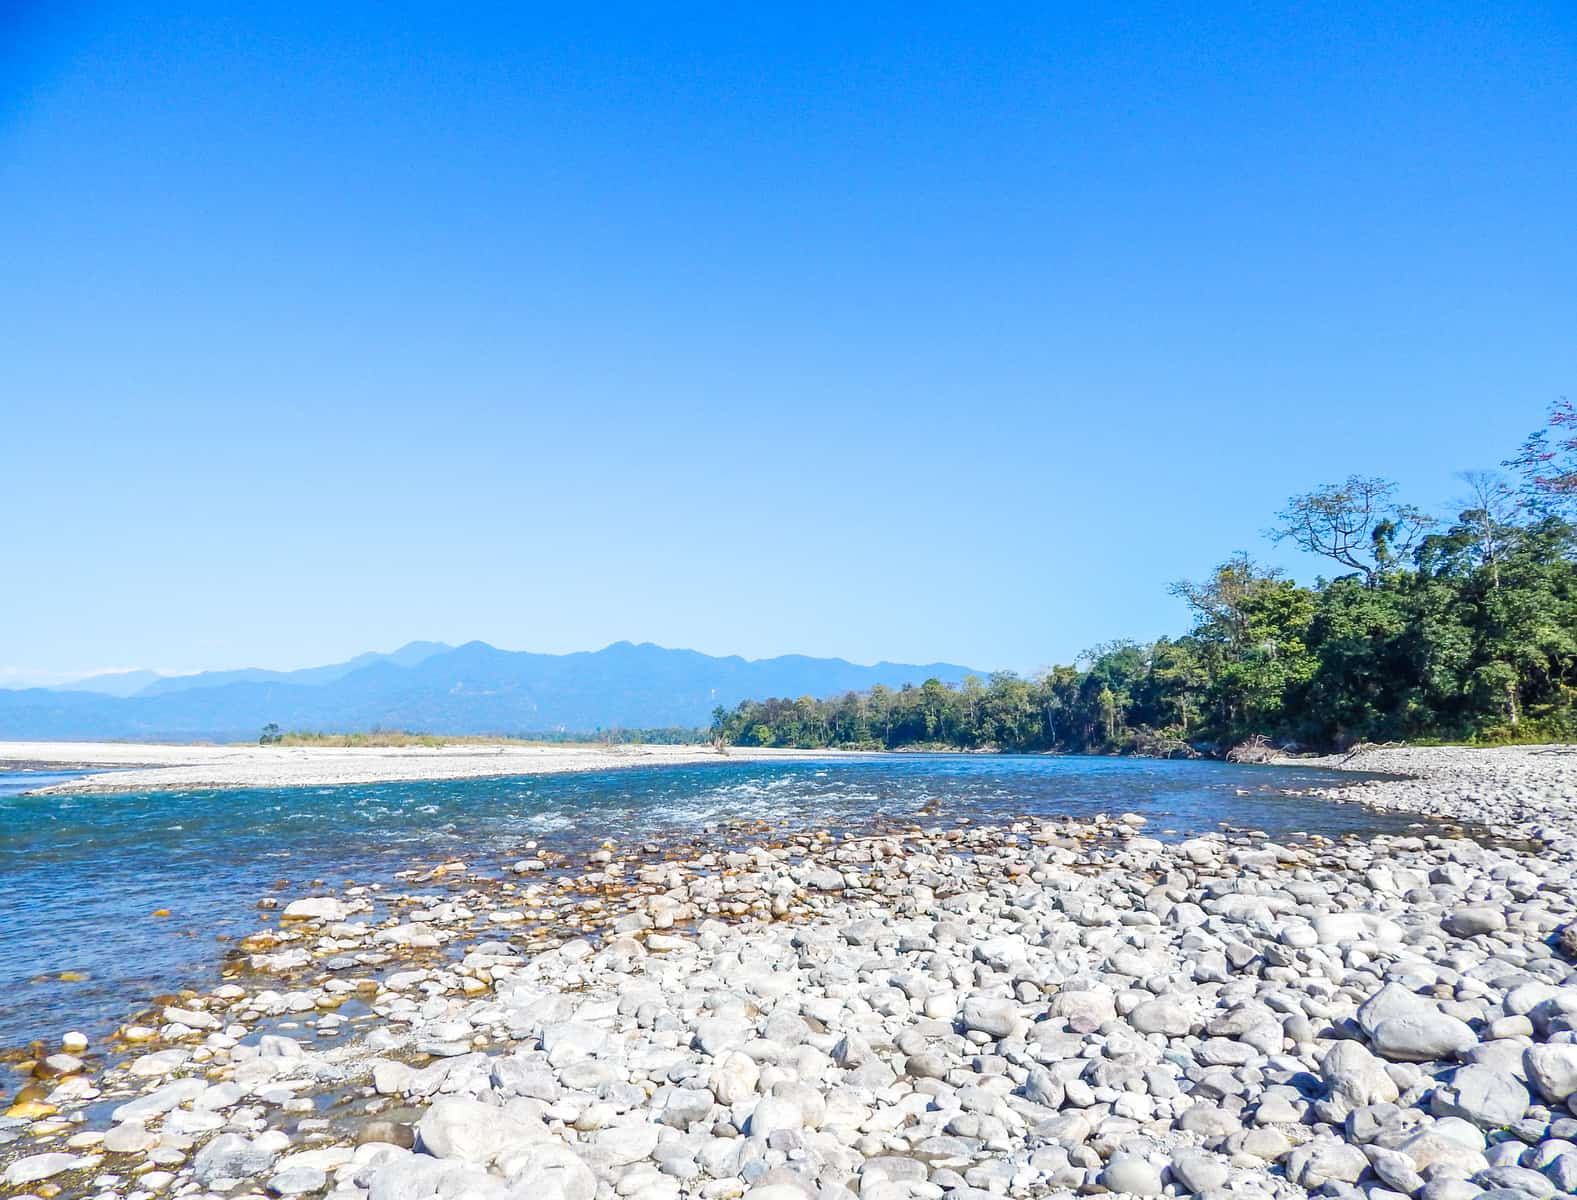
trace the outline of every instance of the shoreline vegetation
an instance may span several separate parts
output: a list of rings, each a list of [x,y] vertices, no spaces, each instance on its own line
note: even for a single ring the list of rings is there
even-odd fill
[[[259,743],[287,747],[372,748],[401,748],[415,746],[430,748],[472,745],[598,748],[612,746],[672,745],[679,746],[705,745],[708,741],[707,731],[697,728],[674,727],[657,729],[622,729],[564,734],[530,733],[516,736],[480,734],[439,734],[410,731],[378,730],[342,733],[289,730],[259,738]]]
[[[1292,498],[1268,536],[1333,562],[1343,573],[1304,587],[1242,552],[1229,557],[1205,579],[1172,585],[1193,616],[1192,628],[1181,637],[1109,642],[1028,679],[1007,671],[952,687],[934,678],[916,687],[872,689],[829,699],[807,697],[749,700],[713,711],[712,737],[739,747],[1049,751],[1189,756],[1267,755],[1277,749],[1344,750],[1361,743],[1538,744],[1577,737],[1577,530],[1571,520],[1577,489],[1577,408],[1564,400],[1507,464],[1520,472],[1520,486],[1489,472],[1464,473],[1464,496],[1453,517],[1440,520],[1398,499],[1394,483],[1361,475]]]

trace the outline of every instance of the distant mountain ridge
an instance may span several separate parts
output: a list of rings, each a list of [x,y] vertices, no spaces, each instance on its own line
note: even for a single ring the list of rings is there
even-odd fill
[[[402,666],[412,666],[430,657],[454,649],[445,643],[416,641],[388,654],[367,652],[340,663],[285,672],[253,668],[225,671],[212,671],[183,676],[163,677],[135,695],[154,696],[202,688],[219,687],[234,683],[277,683],[315,685],[332,682],[363,668],[381,662],[390,662]]]
[[[90,679],[58,688],[0,690],[0,738],[249,739],[267,722],[289,729],[353,732],[381,728],[455,734],[501,734],[706,725],[715,706],[731,706],[746,698],[808,695],[821,698],[882,685],[896,688],[935,677],[951,684],[979,671],[949,663],[859,665],[843,660],[790,655],[756,661],[620,641],[597,651],[557,655],[502,650],[477,640],[458,647],[416,641],[389,654],[364,654],[341,663],[289,672],[248,669],[156,678],[128,696],[87,690]],[[99,685],[126,686],[119,674]]]
[[[167,675],[145,670],[97,675],[52,687],[53,691],[90,692],[123,697],[161,695],[240,682],[266,682],[312,684],[331,682],[363,667],[382,661],[391,661],[401,665],[413,665],[434,654],[454,649],[445,643],[414,641],[388,654],[367,652],[340,663],[291,671],[276,671],[257,668],[201,672],[179,675]]]
[[[168,677],[152,670],[133,670],[121,672],[104,673],[53,686],[47,690],[58,692],[83,692],[122,697],[132,696]]]

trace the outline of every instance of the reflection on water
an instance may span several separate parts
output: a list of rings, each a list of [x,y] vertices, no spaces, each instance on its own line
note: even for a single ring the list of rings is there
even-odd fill
[[[1352,777],[1323,771],[1132,759],[918,755],[876,759],[641,768],[594,774],[308,788],[143,793],[89,796],[20,796],[0,790],[0,927],[6,934],[0,962],[0,1046],[76,1028],[100,1032],[153,994],[184,982],[212,982],[222,953],[216,934],[240,935],[257,927],[256,900],[278,888],[286,898],[306,893],[315,879],[332,886],[385,880],[414,861],[455,854],[480,867],[511,859],[533,838],[567,850],[611,839],[625,841],[711,833],[735,821],[767,821],[774,830],[860,827],[882,818],[949,824],[961,817],[984,823],[1028,814],[1081,815],[1137,811],[1151,818],[1146,833],[1170,838],[1214,829],[1222,822],[1272,834],[1400,831],[1417,821],[1285,793]],[[62,971],[87,976],[79,982],[60,982]]]

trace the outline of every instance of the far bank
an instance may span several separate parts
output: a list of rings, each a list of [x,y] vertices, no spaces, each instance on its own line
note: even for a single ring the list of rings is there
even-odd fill
[[[729,748],[724,754],[710,747],[636,744],[610,746],[467,742],[452,745],[360,747],[308,746],[182,745],[120,742],[0,742],[0,770],[27,767],[40,770],[85,770],[91,773],[39,790],[56,794],[69,794],[215,788],[262,788],[429,781],[604,771],[624,768],[825,758],[840,752]]]

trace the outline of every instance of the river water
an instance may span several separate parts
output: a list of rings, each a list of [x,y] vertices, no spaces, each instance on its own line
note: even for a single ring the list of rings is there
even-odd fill
[[[1417,827],[1417,819],[1296,795],[1298,790],[1354,778],[1329,771],[1154,760],[1029,756],[900,755],[877,758],[627,769],[605,773],[312,788],[183,791],[77,796],[16,794],[56,778],[0,774],[0,1048],[81,1028],[96,1038],[162,991],[215,982],[225,947],[217,935],[239,936],[258,928],[257,900],[271,893],[287,900],[326,885],[386,881],[397,871],[453,855],[485,869],[518,859],[530,841],[569,851],[611,838],[623,842],[698,837],[743,843],[762,833],[729,830],[736,822],[764,822],[774,831],[863,828],[885,819],[947,825],[962,817],[984,824],[1024,815],[1144,814],[1151,836],[1178,838],[1229,825],[1261,829],[1272,835],[1396,832]]]

